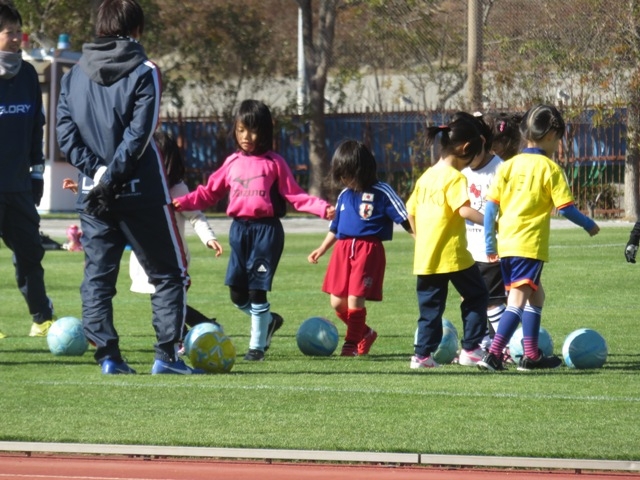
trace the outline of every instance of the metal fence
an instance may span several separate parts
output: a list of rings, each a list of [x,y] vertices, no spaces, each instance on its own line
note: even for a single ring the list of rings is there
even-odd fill
[[[625,140],[626,130],[624,110],[619,110],[606,122],[594,122],[593,112],[586,111],[569,122],[567,132],[556,160],[564,168],[578,207],[596,217],[623,217],[622,196],[624,177]],[[438,112],[429,113],[405,111],[383,113],[355,113],[326,115],[326,146],[330,153],[339,142],[347,138],[353,138],[365,142],[371,149],[377,159],[380,177],[392,185],[402,198],[407,199],[419,175],[437,159],[437,152],[432,148],[425,148],[424,126],[445,123],[451,114]],[[190,189],[206,181],[208,177],[235,148],[233,140],[228,136],[230,126],[215,118],[195,118],[178,117],[162,119],[162,128],[171,131],[178,139],[185,153]],[[303,117],[293,117],[276,119],[275,150],[285,158],[301,186],[306,187],[309,167],[309,153],[307,141],[308,126]]]

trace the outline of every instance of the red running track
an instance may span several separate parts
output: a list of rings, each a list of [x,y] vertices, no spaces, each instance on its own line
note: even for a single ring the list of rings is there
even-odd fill
[[[502,469],[491,470],[483,469],[459,468],[444,469],[426,466],[420,467],[357,465],[341,465],[321,463],[283,463],[200,460],[133,458],[120,457],[39,455],[28,456],[11,454],[0,455],[0,480],[195,480],[216,480],[221,479],[244,480],[297,480],[301,479],[362,480],[528,480],[550,479],[555,480],[640,480],[640,474],[628,472],[557,471]]]

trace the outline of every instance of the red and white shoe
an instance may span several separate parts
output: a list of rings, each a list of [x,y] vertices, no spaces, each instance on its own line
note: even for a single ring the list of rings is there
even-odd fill
[[[431,355],[425,357],[417,355],[411,356],[410,368],[412,369],[433,368],[437,368],[441,366],[433,359]]]
[[[358,355],[367,355],[369,352],[371,347],[376,340],[378,335],[376,331],[368,327],[368,331],[365,334],[361,341],[357,344],[357,351]]]
[[[340,356],[353,357],[358,356],[358,346],[354,343],[349,342],[345,342],[342,347]]]

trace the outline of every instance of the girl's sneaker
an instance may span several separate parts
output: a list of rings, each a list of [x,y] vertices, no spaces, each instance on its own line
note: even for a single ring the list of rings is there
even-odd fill
[[[493,353],[488,352],[484,356],[477,364],[478,368],[482,370],[491,371],[504,371],[505,369],[502,359],[497,357]]]
[[[365,334],[362,340],[358,343],[357,347],[357,351],[358,355],[367,355],[369,352],[371,347],[376,340],[378,335],[376,331],[368,327],[368,331]]]
[[[461,350],[458,361],[459,364],[465,366],[470,366],[474,367],[477,366],[478,362],[482,360],[485,354],[485,352],[479,347],[474,350],[470,351],[463,349]]]
[[[41,323],[37,323],[33,322],[29,334],[30,337],[46,337],[51,326],[55,320],[54,318]]]
[[[282,327],[284,320],[282,316],[276,313],[272,312],[272,319],[268,327],[268,331],[266,340],[266,344],[264,350],[265,352],[269,349],[274,333]]]
[[[538,359],[534,360],[530,358],[525,355],[520,359],[519,364],[517,370],[522,371],[527,371],[541,369],[554,369],[559,367],[562,365],[562,361],[559,357],[554,355],[550,356],[546,356],[540,349]]]
[[[345,342],[342,348],[340,356],[344,356],[351,357],[358,356],[358,345],[354,343],[350,342]]]
[[[257,349],[249,349],[245,355],[243,360],[250,361],[263,361],[265,357],[265,352],[261,350]]]
[[[508,365],[508,364],[512,365],[516,363],[515,362],[511,356],[510,351],[508,347],[506,347],[503,351],[502,358],[503,364]]]
[[[419,355],[415,355],[411,357],[410,367],[411,369],[432,368],[437,368],[441,366],[434,360],[433,360],[432,356],[428,356],[424,357]]]

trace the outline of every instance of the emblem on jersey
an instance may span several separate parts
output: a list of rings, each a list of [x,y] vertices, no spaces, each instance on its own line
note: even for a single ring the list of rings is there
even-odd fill
[[[372,193],[363,193],[362,197],[362,201],[367,202],[373,202],[374,200],[374,194]]]
[[[372,216],[373,212],[373,205],[368,203],[361,203],[359,207],[359,214],[361,218],[367,220]]]
[[[245,178],[239,177],[234,178],[233,181],[240,184],[243,188],[247,189],[249,188],[249,184],[254,180],[259,178],[266,177],[265,173],[257,176],[249,177]]]

